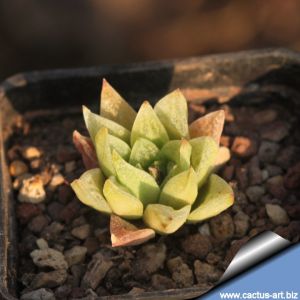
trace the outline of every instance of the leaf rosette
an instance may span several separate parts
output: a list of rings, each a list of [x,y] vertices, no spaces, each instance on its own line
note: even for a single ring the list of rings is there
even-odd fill
[[[102,213],[111,215],[111,238],[113,246],[137,245],[154,237],[156,233],[163,235],[171,234],[178,230],[185,223],[197,223],[217,215],[232,205],[234,200],[232,188],[224,180],[214,173],[229,157],[227,151],[225,160],[222,156],[225,150],[219,147],[219,142],[224,124],[224,111],[220,110],[207,114],[188,125],[188,109],[187,102],[183,94],[178,90],[173,91],[158,101],[153,108],[149,102],[144,101],[137,113],[107,81],[103,80],[100,107],[100,114],[96,114],[83,106],[83,115],[90,137],[86,137],[75,131],[73,135],[73,140],[76,147],[81,154],[87,171],[78,179],[74,180],[71,185],[80,201]],[[145,227],[140,229],[131,222],[137,219],[142,219]]]

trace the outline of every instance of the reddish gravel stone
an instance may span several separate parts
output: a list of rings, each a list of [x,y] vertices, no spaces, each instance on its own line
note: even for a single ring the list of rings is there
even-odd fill
[[[232,238],[234,234],[234,224],[232,218],[229,214],[225,213],[215,217],[210,220],[210,228],[213,235],[216,239],[221,241],[224,240]]]
[[[85,241],[83,245],[83,246],[87,248],[87,253],[90,255],[94,254],[99,248],[99,243],[97,238],[95,237],[88,237]]]
[[[62,185],[58,187],[58,199],[61,203],[65,204],[70,201],[74,194],[73,190],[72,189],[69,185]]]
[[[65,207],[62,204],[54,201],[50,203],[47,208],[48,215],[50,216],[52,220],[59,220],[61,211]]]
[[[263,141],[260,146],[259,149],[258,154],[260,161],[267,163],[269,163],[273,162],[276,158],[278,152],[280,148],[280,146],[276,143],[267,141]]]
[[[263,178],[262,171],[260,168],[259,160],[258,156],[255,156],[250,160],[249,165],[249,181],[250,185],[255,185],[260,184],[263,182]]]
[[[194,272],[198,283],[214,282],[218,280],[221,277],[222,273],[222,272],[215,267],[207,263],[196,260],[194,263]]]
[[[57,151],[56,157],[58,162],[60,163],[64,163],[70,161],[78,159],[80,156],[76,150],[72,147],[60,146]]]
[[[289,130],[290,126],[289,123],[288,123],[284,121],[279,121],[272,123],[267,126],[262,130],[261,135],[262,138],[265,139],[275,142],[279,142],[283,139],[289,134]]]
[[[291,237],[292,237],[294,241],[295,238],[295,242],[298,241],[299,241],[300,235],[300,221],[292,221],[288,226],[290,233]]]
[[[280,175],[272,177],[269,180],[268,178],[266,185],[267,189],[271,195],[272,194],[275,198],[282,200],[285,199],[288,193],[284,186],[284,184],[283,177]]]
[[[300,162],[295,165],[289,168],[287,174],[285,175],[284,182],[285,187],[289,189],[296,189],[300,187]]]
[[[245,137],[239,136],[234,139],[231,149],[232,152],[239,157],[244,158],[246,158],[256,154],[257,150],[257,143],[255,140]]]
[[[264,109],[266,110],[262,110],[255,113],[253,117],[253,122],[258,125],[261,125],[269,123],[275,121],[278,115],[277,111],[272,109]]]
[[[206,255],[211,251],[212,247],[212,245],[210,239],[206,236],[201,235],[200,233],[197,233],[193,235],[189,235],[186,239],[183,240],[181,244],[184,251],[198,258],[205,258]]]
[[[34,233],[40,233],[49,223],[49,218],[46,216],[41,214],[33,218],[28,225],[29,230]]]
[[[21,224],[26,224],[34,217],[40,214],[41,213],[41,209],[36,205],[31,203],[22,203],[18,205],[17,206],[17,215],[18,219]]]
[[[248,171],[246,167],[242,166],[236,168],[236,173],[235,171],[236,178],[238,182],[239,187],[242,191],[243,190],[248,186]]]
[[[74,200],[67,204],[60,213],[59,217],[60,219],[61,220],[68,224],[69,223],[79,214],[80,205],[78,201],[79,200],[74,199]]]
[[[300,220],[300,203],[298,204],[292,205],[288,205],[284,206],[285,209],[289,216],[294,219],[299,220]]]
[[[289,145],[287,146],[282,148],[277,157],[276,158],[276,164],[278,164],[281,168],[286,169],[287,169],[297,162],[299,161],[300,153],[300,147],[293,145]]]
[[[154,274],[151,278],[151,282],[153,287],[157,290],[163,290],[172,289],[176,288],[176,286],[175,282],[171,279],[165,276],[158,274]]]

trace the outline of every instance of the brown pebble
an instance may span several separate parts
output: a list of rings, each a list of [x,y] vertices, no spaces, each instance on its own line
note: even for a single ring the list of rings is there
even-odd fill
[[[279,151],[280,147],[277,143],[267,141],[263,141],[260,146],[259,148],[258,155],[261,162],[270,163],[271,163],[276,159],[278,151]]]
[[[16,160],[10,163],[9,169],[11,176],[12,176],[16,177],[24,174],[28,172],[28,168],[26,164],[22,161],[20,160]]]
[[[41,157],[42,153],[41,152],[38,148],[31,146],[29,147],[27,147],[22,150],[22,155],[25,159],[29,160],[33,160],[32,159]]]
[[[42,180],[40,176],[36,175],[25,179],[23,179],[21,188],[18,195],[18,199],[20,202],[35,203],[33,204],[39,203],[45,200],[46,196],[46,193],[44,189]]]
[[[255,155],[257,151],[257,144],[255,140],[245,137],[239,136],[234,139],[231,149],[232,152],[239,157],[244,158],[246,158]]]
[[[79,239],[84,240],[89,236],[90,236],[91,232],[91,228],[89,224],[86,224],[79,226],[72,229],[71,234],[75,237]]]
[[[277,121],[268,125],[264,128],[263,128],[261,132],[261,136],[264,140],[265,139],[275,142],[279,142],[283,139],[288,136],[290,127],[289,123],[288,123],[284,121]]]
[[[194,257],[201,258],[201,259],[206,257],[205,256],[210,252],[212,248],[212,244],[209,238],[209,237],[201,235],[200,233],[195,233],[197,234],[189,235],[182,241],[181,245],[184,251],[189,254],[193,255]]]
[[[263,182],[263,176],[261,168],[260,170],[260,165],[258,156],[255,156],[250,160],[249,165],[249,170],[248,168],[249,174],[249,182],[251,185],[255,185],[260,184]]]
[[[176,288],[176,286],[175,282],[171,279],[165,276],[158,274],[154,274],[153,276],[152,274],[151,281],[152,287],[156,290],[165,290],[172,289]]]
[[[282,148],[278,155],[276,157],[276,164],[278,165],[285,170],[291,167],[299,161],[300,153],[300,147],[298,146],[292,145],[288,145],[284,147],[282,147]]]
[[[288,193],[284,186],[284,181],[282,176],[280,175],[269,178],[268,181],[267,179],[266,185],[268,192],[276,198],[282,200],[283,200],[287,197]]]
[[[33,232],[34,233],[38,233],[42,232],[42,231],[49,223],[49,218],[44,215],[38,215],[32,219],[28,225],[29,230]]]
[[[278,225],[285,225],[289,223],[289,218],[286,212],[281,206],[274,204],[266,204],[266,210],[267,214],[271,220],[273,224]]]
[[[79,154],[78,153],[75,149],[76,148],[64,146],[59,146],[57,152],[56,157],[58,162],[61,163],[65,163],[69,161],[75,160],[79,158]]]
[[[246,235],[248,231],[249,227],[249,216],[244,213],[241,211],[235,215],[233,219],[235,227],[235,236],[240,237],[242,237]]]
[[[58,199],[61,203],[65,204],[70,201],[74,194],[74,193],[71,187],[68,185],[62,184],[64,185],[59,186],[58,189]]]
[[[211,219],[210,222],[210,227],[212,234],[216,239],[221,241],[224,240],[232,238],[234,234],[234,226],[232,218],[229,214],[225,213]]]
[[[230,166],[226,166],[223,171],[222,173],[222,177],[225,181],[229,181],[232,180],[235,170],[235,167],[232,165],[228,165]]]
[[[108,258],[104,256],[100,253],[96,253],[88,264],[86,273],[84,275],[81,283],[82,287],[87,288],[89,287],[93,289],[96,289],[103,279],[108,271],[113,265],[112,261]]]
[[[99,243],[97,238],[95,237],[88,237],[85,241],[83,245],[83,246],[87,248],[87,253],[90,255],[94,254],[97,250],[98,248],[99,250]]]
[[[15,145],[13,146],[9,149],[8,150],[6,154],[8,159],[10,160],[8,161],[12,161],[20,158],[20,153],[21,147],[19,145]]]
[[[265,109],[259,111],[254,114],[253,119],[254,123],[258,125],[261,125],[269,123],[275,121],[278,115],[277,111],[272,109]]]
[[[60,220],[61,220],[68,224],[69,223],[77,216],[79,212],[80,206],[79,202],[76,200],[72,200],[74,201],[69,202],[63,209],[60,213],[60,217],[59,215]]]
[[[37,158],[30,161],[30,166],[31,170],[35,171],[39,170],[42,166],[42,162],[43,163],[41,159],[39,158]]]
[[[300,220],[300,203],[296,203],[298,204],[292,204],[284,206],[284,207],[288,214],[292,219]]]
[[[221,260],[222,259],[221,256],[218,255],[214,253],[210,252],[210,254],[209,252],[206,258],[206,260],[209,264],[214,265],[218,264]]]
[[[31,203],[22,203],[17,205],[17,217],[20,223],[22,224],[26,224],[34,217],[40,214],[41,213],[41,209],[36,205]]]
[[[239,187],[242,191],[243,190],[248,186],[248,171],[246,167],[242,166],[240,167],[236,167],[235,171],[235,175],[238,182]]]
[[[47,272],[43,272],[36,274],[36,275],[31,283],[30,288],[33,289],[37,289],[43,287],[53,288],[61,285],[65,282],[67,278],[67,274],[66,270],[54,270],[56,271]]]
[[[148,244],[144,245],[138,250],[137,254],[137,258],[135,259],[133,268],[134,270],[134,277],[138,280],[148,278],[152,274],[156,272],[163,267],[166,257],[166,253],[167,249],[164,243],[158,243],[156,244]]]
[[[198,283],[215,282],[221,278],[222,272],[219,270],[214,266],[207,263],[196,260],[194,263],[194,272]]]
[[[291,189],[296,189],[300,187],[300,162],[298,162],[298,163],[288,169],[288,171],[284,178],[284,184],[286,188]]]
[[[51,218],[51,219],[55,221],[59,220],[61,211],[64,207],[61,203],[54,201],[53,201],[48,204],[47,209],[48,214]]]

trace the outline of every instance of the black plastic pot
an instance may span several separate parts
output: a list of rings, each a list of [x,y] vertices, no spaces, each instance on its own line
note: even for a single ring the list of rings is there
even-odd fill
[[[134,106],[146,99],[154,102],[169,91],[178,88],[182,89],[190,101],[230,101],[234,105],[257,105],[275,96],[283,101],[288,98],[299,99],[300,91],[300,54],[280,49],[251,51],[178,60],[118,66],[107,66],[79,69],[60,70],[24,73],[12,77],[3,82],[0,88],[0,214],[0,296],[4,299],[16,299],[18,294],[16,280],[18,270],[16,224],[13,195],[5,155],[8,139],[12,131],[12,120],[19,115],[29,118],[51,114],[71,114],[79,111],[82,104],[97,105],[101,79],[105,76],[126,98],[131,100]],[[147,292],[138,296],[129,295],[104,297],[100,299],[187,299],[201,295],[206,291],[200,288],[188,288],[184,289],[155,292]]]

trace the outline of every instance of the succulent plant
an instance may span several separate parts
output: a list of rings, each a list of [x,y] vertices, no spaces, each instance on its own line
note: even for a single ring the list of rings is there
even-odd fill
[[[100,115],[93,113],[87,108],[83,106],[83,115],[90,138],[86,137],[75,131],[73,135],[74,144],[81,154],[87,171],[78,179],[74,180],[71,185],[80,201],[102,213],[111,215],[111,238],[113,246],[136,245],[154,237],[156,233],[163,235],[175,233],[184,223],[196,223],[217,215],[232,205],[234,200],[232,188],[214,172],[222,160],[224,150],[228,154],[224,148],[219,148],[219,143],[224,123],[224,111],[220,110],[210,113],[188,125],[188,112],[187,101],[179,89],[175,90],[159,100],[153,108],[148,101],[143,102],[137,113],[107,82],[103,80],[100,109]],[[142,219],[144,224],[142,228],[132,224],[128,220]]]

